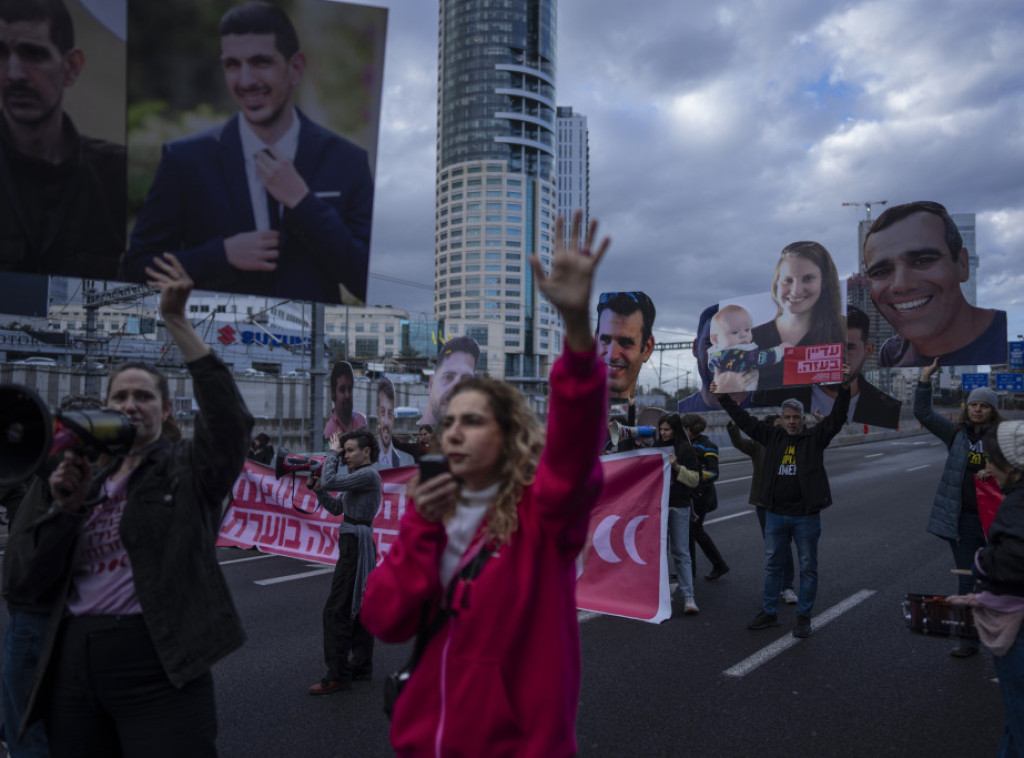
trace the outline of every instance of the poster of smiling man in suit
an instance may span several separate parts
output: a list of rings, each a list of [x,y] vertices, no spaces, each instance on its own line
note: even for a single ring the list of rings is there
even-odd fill
[[[212,122],[207,128],[163,143],[154,176],[137,215],[119,273],[128,281],[143,281],[152,258],[167,250],[176,253],[199,288],[328,303],[361,304],[366,300],[373,195],[372,160],[377,138],[386,10],[318,0],[271,3],[258,0],[226,7],[224,3],[185,4],[186,11],[170,18],[161,3],[137,2],[130,7],[131,36],[142,70],[136,81],[155,86],[164,100],[173,101],[187,83],[180,76],[191,73],[200,91],[205,83],[222,80],[221,91],[201,92],[217,100],[179,120],[180,124]],[[199,25],[214,11],[222,11],[217,26],[203,32],[210,63],[219,65],[219,75],[197,63],[199,75],[178,52],[165,72],[158,69],[166,59],[143,41],[161,45],[167,38],[180,39],[166,25],[190,20]],[[144,182],[145,167],[135,162],[137,156],[145,164],[145,148],[141,138],[129,146],[130,176]],[[338,102],[354,104],[340,115],[342,136],[331,129]],[[221,113],[210,114],[222,106],[235,111],[225,122]],[[144,108],[130,114],[130,121],[144,122]],[[336,75],[338,68],[355,72],[348,80]],[[141,90],[129,94],[144,107]],[[156,81],[168,73],[174,81]]]

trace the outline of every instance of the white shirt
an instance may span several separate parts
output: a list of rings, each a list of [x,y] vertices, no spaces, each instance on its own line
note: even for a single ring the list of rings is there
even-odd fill
[[[460,561],[470,545],[489,509],[493,504],[501,482],[478,491],[461,491],[454,515],[445,525],[447,541],[440,563],[440,578],[442,586],[446,587],[455,575]]]
[[[256,170],[256,157],[258,153],[269,147],[252,129],[245,118],[240,115],[239,124],[242,151],[245,164],[247,181],[256,231],[271,230],[267,201],[267,192]],[[299,140],[300,122],[297,112],[293,109],[292,123],[288,130],[274,146],[290,161],[294,162]]]

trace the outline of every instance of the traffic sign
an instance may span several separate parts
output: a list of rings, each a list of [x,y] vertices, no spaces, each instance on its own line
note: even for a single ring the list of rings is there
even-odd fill
[[[996,383],[996,390],[1001,391],[1015,393],[1024,393],[1024,374],[1018,373],[999,373],[995,375]]]
[[[1024,341],[1011,341],[1009,344],[1009,368],[1024,368]]]
[[[985,373],[966,373],[962,375],[962,388],[963,392],[968,393],[972,390],[979,387],[988,387],[988,381],[989,375]]]

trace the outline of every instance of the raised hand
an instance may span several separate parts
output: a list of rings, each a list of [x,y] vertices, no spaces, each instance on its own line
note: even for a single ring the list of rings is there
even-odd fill
[[[151,266],[146,266],[147,284],[158,289],[161,294],[159,304],[160,313],[165,319],[169,316],[185,316],[185,305],[194,286],[194,282],[180,261],[171,253],[165,253],[160,256],[156,256],[152,259]]]
[[[594,344],[589,317],[590,297],[595,272],[611,241],[607,236],[594,248],[598,224],[597,220],[590,220],[581,248],[582,212],[578,210],[573,215],[569,243],[564,245],[564,218],[559,215],[555,225],[555,247],[550,273],[546,274],[537,255],[530,257],[530,264],[540,290],[559,311],[566,326],[566,342],[570,350],[580,352],[593,350]]]
[[[166,252],[153,258],[150,266],[145,268],[148,284],[160,290],[159,310],[165,325],[178,347],[185,361],[190,362],[210,353],[209,347],[195,331],[185,313],[185,307],[189,296],[194,286],[194,282],[180,261],[171,253]]]
[[[922,383],[930,383],[934,374],[938,372],[940,367],[939,364],[939,357],[935,357],[933,363],[923,368],[919,380]]]

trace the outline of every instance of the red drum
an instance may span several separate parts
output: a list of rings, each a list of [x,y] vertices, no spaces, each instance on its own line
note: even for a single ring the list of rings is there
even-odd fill
[[[929,635],[970,639],[978,639],[978,632],[973,621],[972,609],[968,606],[951,605],[946,596],[926,595],[907,593],[902,604],[903,614],[907,625],[911,632]]]

